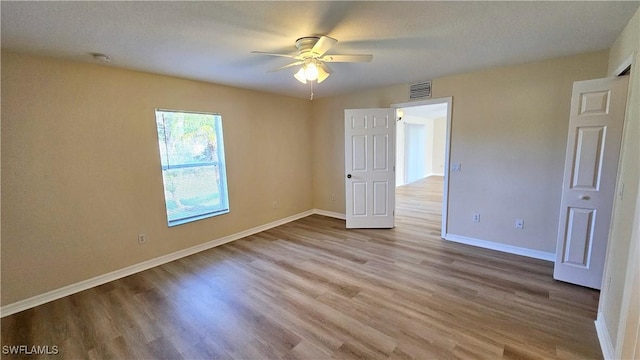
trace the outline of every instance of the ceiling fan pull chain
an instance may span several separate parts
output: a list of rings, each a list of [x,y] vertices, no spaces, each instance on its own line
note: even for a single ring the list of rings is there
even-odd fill
[[[309,81],[310,85],[310,100],[313,100],[313,81]]]

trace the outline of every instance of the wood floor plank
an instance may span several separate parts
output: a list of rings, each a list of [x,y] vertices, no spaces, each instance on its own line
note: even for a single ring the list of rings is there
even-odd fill
[[[344,221],[315,215],[18,313],[1,319],[1,345],[58,346],[59,355],[3,354],[3,358],[128,359],[494,359],[587,359],[602,358],[593,322],[600,292],[552,280],[553,263],[444,241],[440,237],[443,177],[431,177],[397,189],[396,228],[386,230],[364,229],[345,229]]]

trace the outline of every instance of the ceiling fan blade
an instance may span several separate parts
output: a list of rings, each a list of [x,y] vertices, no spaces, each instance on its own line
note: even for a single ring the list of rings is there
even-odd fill
[[[374,56],[370,54],[354,54],[352,55],[326,55],[320,58],[321,61],[328,62],[371,62]]]
[[[291,67],[303,64],[305,62],[303,61],[297,61],[292,63],[291,63],[277,68],[272,70],[268,71],[270,73],[275,72]]]
[[[257,51],[251,51],[251,53],[265,55],[283,57],[296,59],[298,55],[281,54],[277,53],[272,53]]]
[[[318,64],[325,72],[329,74],[333,73],[333,71],[328,65],[323,62],[319,62]]]
[[[321,36],[311,50],[311,51],[319,56],[323,55],[332,47],[339,41],[335,39],[327,36]]]

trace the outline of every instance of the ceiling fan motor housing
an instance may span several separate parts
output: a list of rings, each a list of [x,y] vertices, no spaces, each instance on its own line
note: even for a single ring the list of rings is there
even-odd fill
[[[314,56],[318,56],[321,54],[314,54],[310,52],[314,46],[319,40],[321,38],[313,36],[315,37],[304,37],[297,39],[295,44],[298,51],[299,55],[305,57]]]

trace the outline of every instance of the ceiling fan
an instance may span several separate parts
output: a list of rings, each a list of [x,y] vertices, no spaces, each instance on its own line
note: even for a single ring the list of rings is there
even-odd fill
[[[296,55],[252,51],[251,53],[291,58],[297,61],[269,71],[274,72],[301,65],[300,69],[293,75],[301,83],[305,84],[309,81],[323,82],[333,71],[326,63],[335,62],[371,62],[373,57],[371,54],[355,54],[349,55],[345,54],[331,55],[325,54],[339,41],[335,39],[327,36],[307,36],[296,40],[295,45],[298,50],[298,54]]]

